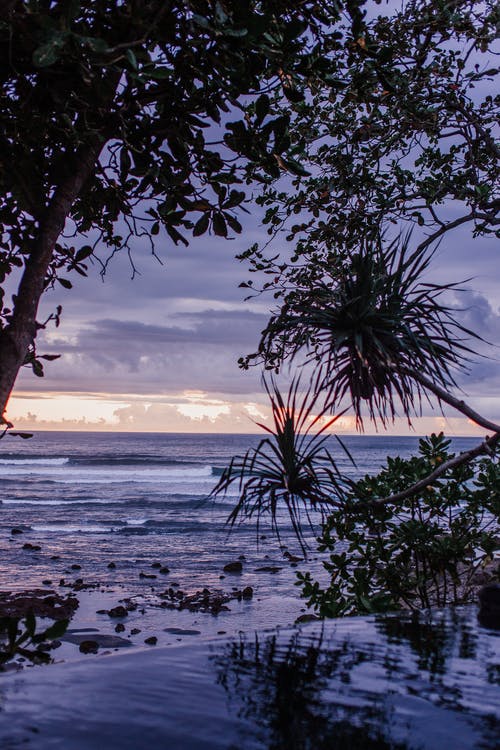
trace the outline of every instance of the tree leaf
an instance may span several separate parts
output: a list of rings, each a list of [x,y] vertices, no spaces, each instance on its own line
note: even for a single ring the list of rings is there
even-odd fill
[[[89,245],[85,245],[76,252],[75,258],[75,262],[81,262],[90,256],[93,252],[93,247]]]
[[[202,235],[208,230],[209,224],[209,213],[204,213],[196,223],[193,230],[193,236],[197,237]]]
[[[132,49],[127,49],[125,53],[126,58],[134,70],[138,70],[138,66],[137,61],[135,54]]]
[[[227,237],[227,227],[226,222],[222,214],[218,213],[214,213],[212,220],[212,224],[214,233],[218,236]]]
[[[40,68],[49,66],[57,62],[61,48],[61,42],[56,40],[52,40],[44,44],[39,47],[34,51],[32,59],[34,66]]]
[[[172,226],[168,224],[165,224],[165,228],[167,232],[176,245],[181,241],[185,246],[189,245],[188,241]]]
[[[303,167],[300,163],[295,160],[290,158],[285,158],[287,159],[281,157],[281,160],[287,169],[293,174],[300,176],[309,176],[311,173]]]
[[[262,94],[257,100],[255,104],[255,109],[258,123],[262,123],[262,122],[268,113],[270,108],[270,102],[269,98],[266,94]]]
[[[242,232],[242,227],[238,220],[234,217],[227,213],[225,213],[225,218],[227,222],[233,231],[239,234]]]
[[[43,634],[43,640],[50,640],[60,638],[66,631],[69,623],[69,619],[63,619],[57,621],[52,625],[47,628]]]

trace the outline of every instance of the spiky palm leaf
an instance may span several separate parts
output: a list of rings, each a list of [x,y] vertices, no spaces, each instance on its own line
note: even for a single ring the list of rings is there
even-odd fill
[[[362,405],[366,403],[371,419],[380,418],[384,424],[396,415],[396,401],[400,401],[404,413],[408,418],[417,411],[425,389],[411,373],[419,372],[445,388],[455,385],[454,370],[464,366],[464,354],[472,351],[463,343],[465,338],[480,338],[454,320],[455,311],[444,303],[441,296],[444,292],[457,289],[457,284],[432,284],[421,281],[433,255],[424,249],[408,252],[410,235],[405,235],[386,246],[381,238],[375,248],[368,246],[347,260],[342,270],[335,269],[333,274],[314,286],[297,289],[264,331],[260,349],[263,353],[279,351],[281,357],[294,357],[305,348],[309,359],[316,361],[328,372],[322,387],[328,389],[332,402],[337,403],[347,396],[354,408],[358,423],[362,423]]]
[[[231,527],[237,522],[256,516],[258,529],[261,517],[269,514],[272,527],[279,537],[277,518],[279,507],[287,509],[295,533],[304,551],[305,547],[302,525],[303,517],[311,525],[310,511],[331,509],[337,498],[341,496],[344,481],[326,444],[328,437],[327,430],[333,425],[340,415],[324,419],[325,414],[331,410],[328,403],[316,412],[320,377],[313,381],[303,396],[299,395],[300,377],[293,380],[285,399],[282,395],[274,379],[269,383],[263,378],[264,385],[271,403],[273,426],[257,423],[269,436],[262,439],[256,448],[249,449],[244,456],[235,456],[223,473],[211,496],[225,495],[230,487],[237,486],[239,498],[228,519]]]

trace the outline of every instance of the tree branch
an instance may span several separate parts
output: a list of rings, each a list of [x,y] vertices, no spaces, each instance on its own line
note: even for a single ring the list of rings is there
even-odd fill
[[[471,212],[451,222],[445,224],[418,245],[417,252],[422,251],[428,247],[447,232],[465,223],[478,219],[483,219],[488,221],[492,224],[498,223],[495,218],[487,214],[471,211]],[[428,208],[423,206],[422,206],[422,208]]]
[[[369,508],[375,508],[404,500],[427,488],[435,482],[449,470],[468,463],[474,458],[483,454],[490,453],[500,439],[500,433],[497,432],[494,436],[488,437],[476,447],[467,451],[462,452],[453,458],[446,461],[425,477],[401,492],[379,499],[357,503],[353,508],[362,510]]]
[[[443,388],[416,370],[409,368],[402,368],[402,372],[408,375],[422,385],[425,389],[429,390],[437,396],[439,400],[448,404],[480,426],[496,433],[500,433],[500,425],[487,419],[471,408],[462,400],[458,399],[450,394]]]
[[[425,477],[401,492],[382,498],[360,503],[359,507],[363,509],[369,507],[374,508],[404,500],[412,496],[431,485],[450,469],[466,464],[479,455],[489,453],[500,440],[500,425],[485,418],[470,407],[462,400],[457,399],[440,386],[435,383],[419,372],[410,368],[402,368],[404,373],[412,378],[425,388],[435,394],[439,400],[447,403],[476,423],[488,430],[492,430],[495,434],[487,438],[475,448],[463,452],[445,462]]]

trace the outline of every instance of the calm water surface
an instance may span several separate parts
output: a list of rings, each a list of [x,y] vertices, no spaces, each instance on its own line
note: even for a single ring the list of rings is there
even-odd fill
[[[474,607],[450,611],[371,618],[351,618],[296,629],[174,647],[93,659],[4,675],[0,684],[0,744],[3,749],[60,750],[151,750],[389,750],[495,750],[500,736],[500,637],[478,625]]]

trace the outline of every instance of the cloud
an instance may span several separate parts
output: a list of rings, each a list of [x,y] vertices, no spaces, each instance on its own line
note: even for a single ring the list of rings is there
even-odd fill
[[[40,342],[38,346],[40,352],[50,350],[62,354],[61,359],[46,367],[47,377],[40,381],[40,390],[70,390],[103,391],[103,383],[108,393],[125,392],[135,393],[168,392],[190,389],[236,394],[251,393],[260,390],[260,374],[256,369],[244,374],[238,367],[237,358],[256,348],[260,332],[267,322],[267,316],[245,310],[206,310],[202,312],[176,313],[171,316],[172,325],[161,325],[133,320],[104,319],[89,323],[69,339],[51,335],[46,343]],[[26,374],[20,384],[29,383]]]
[[[73,395],[106,394],[109,401],[120,401],[114,421],[123,428],[127,418],[132,429],[163,429],[166,422],[181,430],[200,426],[175,407],[186,403],[185,390],[197,390],[228,405],[229,412],[201,425],[226,432],[237,415],[247,414],[241,404],[256,403],[259,409],[266,409],[258,367],[246,373],[238,369],[237,358],[255,350],[273,303],[272,295],[244,301],[245,292],[237,286],[249,273],[233,256],[255,242],[268,240],[265,230],[258,226],[258,213],[246,218],[243,235],[229,243],[215,237],[203,237],[192,242],[189,248],[176,248],[167,242],[159,251],[166,264],[162,266],[151,256],[147,245],[140,247],[136,259],[140,274],[133,282],[126,256],[113,262],[103,283],[96,267],[90,268],[88,280],[73,275],[74,289],[69,292],[60,287],[46,295],[38,320],[44,320],[57,304],[63,304],[62,326],[39,332],[38,352],[61,353],[62,358],[45,364],[46,377],[38,380],[26,367],[18,380],[16,393],[37,389],[39,397],[70,391]],[[476,290],[455,295],[451,300],[458,320],[498,347],[500,339],[498,275],[492,272],[497,256],[491,238],[472,239],[468,226],[455,230],[438,248],[429,269],[428,280],[443,283],[475,276],[468,285]],[[480,350],[491,358],[474,356],[467,373],[459,373],[458,381],[472,406],[493,419],[500,416],[500,387],[499,348],[485,347]],[[67,418],[80,428],[81,412],[68,408]],[[439,419],[439,411],[423,403],[424,417]],[[415,429],[420,432],[434,423],[415,422]],[[403,420],[390,431],[404,433],[406,429]],[[96,417],[86,417],[87,424],[99,424]],[[158,405],[157,398],[167,400],[170,407]],[[453,428],[460,433],[464,425],[460,421]],[[26,410],[15,407],[17,415],[26,415]],[[112,418],[108,409],[105,424],[111,424]]]

